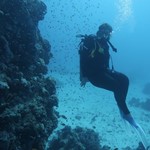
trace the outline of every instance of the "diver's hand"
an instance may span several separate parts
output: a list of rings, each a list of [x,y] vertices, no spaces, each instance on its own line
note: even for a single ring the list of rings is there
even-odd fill
[[[85,87],[85,86],[88,81],[89,80],[85,77],[82,77],[80,80],[80,85],[81,87]]]

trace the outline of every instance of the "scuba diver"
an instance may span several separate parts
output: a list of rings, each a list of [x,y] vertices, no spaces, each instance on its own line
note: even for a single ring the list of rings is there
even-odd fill
[[[129,110],[126,103],[126,98],[128,90],[129,84],[129,80],[127,76],[119,72],[115,71],[113,65],[113,61],[112,64],[112,68],[110,68],[109,63],[110,60],[112,60],[110,56],[109,49],[110,46],[114,52],[117,52],[117,49],[113,46],[109,40],[110,40],[111,34],[113,30],[111,26],[107,23],[102,23],[104,24],[100,25],[96,35],[79,35],[76,37],[81,37],[80,47],[79,51],[80,59],[80,82],[81,86],[85,86],[87,82],[89,82],[93,85],[99,88],[102,88],[113,92],[114,93],[114,97],[117,103],[122,118],[126,121],[132,126],[134,127],[141,138],[142,140],[143,145],[148,149],[148,145],[145,136],[144,132],[140,126],[136,123]]]

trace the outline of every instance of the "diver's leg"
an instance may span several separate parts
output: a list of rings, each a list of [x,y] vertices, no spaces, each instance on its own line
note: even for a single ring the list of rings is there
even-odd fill
[[[99,77],[97,76],[91,80],[91,83],[96,86],[102,88],[109,90],[114,92],[114,95],[118,106],[120,110],[122,116],[124,120],[125,120],[135,129],[137,133],[140,137],[143,144],[146,150],[150,149],[150,147],[146,138],[146,136],[143,130],[140,126],[140,125],[136,123],[134,119],[130,113],[130,112],[126,104],[126,98],[128,90],[129,83],[128,76],[127,78],[124,74],[116,72],[111,72],[113,71],[109,70],[108,71],[102,74],[99,74]]]
[[[127,106],[126,101],[127,92],[128,92],[129,81],[128,77],[121,73],[115,72],[113,75],[113,76],[115,79],[116,81],[117,79],[116,83],[116,87],[115,85],[114,89],[113,93],[114,91],[114,96],[116,100],[118,106],[120,110],[122,110],[125,115],[130,113],[130,112]]]
[[[110,70],[105,71],[104,73],[100,73],[98,74],[90,80],[92,84],[98,87],[103,88],[107,90],[113,91],[114,92],[114,96],[116,100],[118,106],[120,110],[122,110],[124,114],[128,114],[130,113],[128,109],[125,100],[126,102],[126,97],[128,89],[129,83],[129,81],[127,77],[123,74],[118,72],[114,72]]]

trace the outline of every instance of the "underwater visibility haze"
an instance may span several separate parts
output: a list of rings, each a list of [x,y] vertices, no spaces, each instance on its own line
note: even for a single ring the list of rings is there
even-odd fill
[[[149,10],[150,0],[1,0],[0,3],[0,150],[97,150],[146,150],[150,149],[150,84],[150,29]],[[117,48],[117,53],[114,52],[110,46],[109,51],[112,59],[110,66],[113,64],[115,70],[124,74],[129,78],[129,87],[126,102],[132,115],[126,115],[123,111],[118,109],[113,93],[104,89],[98,88],[87,82],[85,86],[80,86],[80,64],[79,51],[81,44],[81,39],[91,34],[96,35],[100,25],[106,23],[112,26],[113,30],[111,34],[110,41],[115,48]]]
[[[77,55],[79,39],[75,38],[77,34],[96,34],[98,29],[99,25],[105,22],[109,23],[113,28],[113,32],[111,40],[113,44],[117,47],[118,53],[113,56],[115,67],[119,70],[124,72],[130,76],[133,80],[137,78],[141,80],[146,79],[148,80],[150,74],[149,67],[149,40],[150,36],[148,28],[150,24],[148,17],[149,11],[148,5],[150,4],[148,0],[141,1],[127,0],[111,0],[113,1],[105,0],[87,0],[89,1],[83,0],[80,2],[76,0],[74,1],[66,0],[68,1],[51,1],[51,2],[44,0],[48,7],[48,12],[43,22],[41,22],[41,26],[42,34],[51,41],[52,45],[52,50],[55,55],[55,59],[58,59],[57,63],[60,67],[73,70],[77,71],[78,67]],[[67,65],[63,66],[63,61],[68,61],[74,63],[71,65]]]
[[[113,60],[113,64],[116,70],[122,72],[128,76],[130,80],[130,84],[136,84],[141,87],[142,92],[142,86],[150,82],[149,80],[150,72],[149,67],[150,63],[149,59],[150,53],[150,44],[149,46],[150,33],[148,28],[150,23],[148,16],[149,10],[148,6],[150,2],[147,0],[142,1],[126,0],[111,0],[113,1],[105,0],[85,0],[79,1],[75,0],[73,1],[67,0],[66,2],[57,0],[51,2],[44,0],[48,7],[48,12],[46,16],[44,21],[40,24],[41,32],[43,36],[50,40],[52,45],[52,51],[55,57],[51,61],[50,68],[55,71],[62,74],[67,74],[68,78],[74,80],[72,74],[79,75],[79,57],[78,53],[80,40],[81,39],[76,37],[81,34],[83,35],[96,34],[98,28],[101,24],[106,22],[110,24],[113,28],[112,36],[110,40],[117,49],[118,51],[117,53],[113,53],[110,47],[111,55]],[[129,93],[133,93],[128,97],[135,97],[140,95],[131,90]],[[77,86],[77,89],[80,83],[74,81],[73,83],[78,85],[72,85],[72,88]],[[84,99],[89,95],[85,92]],[[99,99],[100,94],[94,97]],[[144,132],[142,137],[145,139]],[[70,95],[74,96],[70,91]],[[64,81],[71,82],[66,80]],[[58,83],[60,84],[60,80]]]

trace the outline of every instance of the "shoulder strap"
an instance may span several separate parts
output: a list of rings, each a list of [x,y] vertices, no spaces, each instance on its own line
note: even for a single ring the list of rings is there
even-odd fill
[[[81,38],[81,42],[80,43],[79,42],[80,50],[84,50],[82,49],[86,50],[90,50],[94,48],[95,46],[95,42],[96,36],[94,35],[79,35],[75,36]]]

